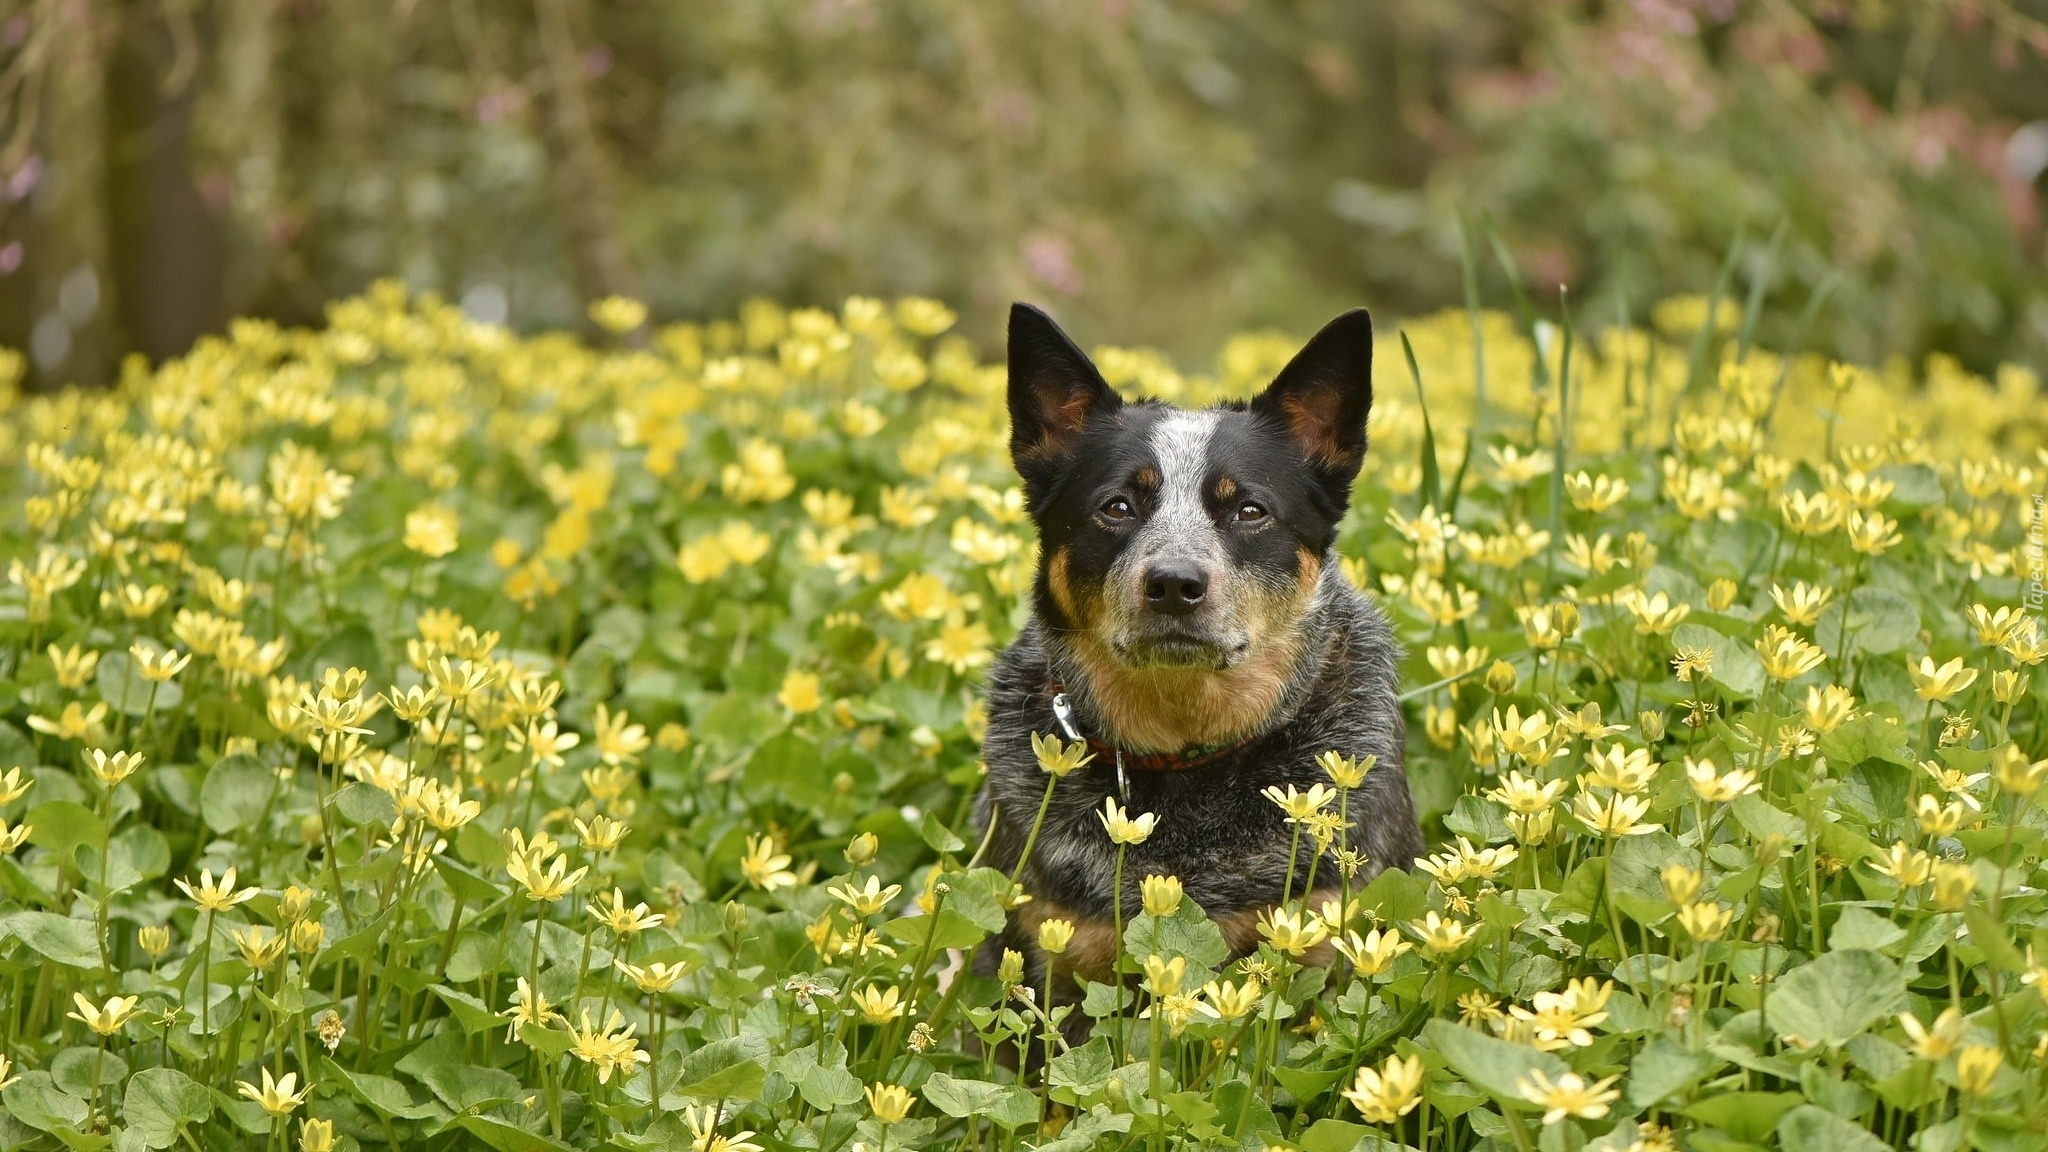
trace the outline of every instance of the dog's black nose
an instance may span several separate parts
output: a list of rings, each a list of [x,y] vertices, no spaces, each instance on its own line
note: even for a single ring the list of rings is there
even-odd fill
[[[1207,575],[1198,567],[1190,563],[1170,562],[1152,567],[1146,574],[1146,598],[1150,609],[1167,615],[1180,616],[1193,613],[1205,599],[1207,585]]]

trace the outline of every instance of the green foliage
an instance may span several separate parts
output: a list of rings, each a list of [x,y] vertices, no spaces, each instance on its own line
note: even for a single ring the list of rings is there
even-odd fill
[[[1274,909],[1244,956],[1196,903],[1158,884],[1115,936],[1120,981],[1087,983],[1071,1006],[981,949],[1025,902],[976,852],[980,671],[1025,618],[1035,545],[1002,451],[1001,367],[979,363],[935,300],[850,300],[838,314],[755,304],[736,322],[659,329],[646,345],[513,336],[383,284],[314,333],[248,323],[122,391],[10,401],[0,451],[0,1149],[208,1147],[779,1150],[907,1147],[1430,1149],[2020,1149],[2040,1142],[2048,1003],[2041,627],[2028,610],[2027,527],[2047,463],[2038,408],[1952,376],[1925,389],[1768,352],[1706,325],[1675,344],[1638,332],[1600,341],[1476,311],[1413,322],[1398,341],[1428,406],[1383,394],[1340,553],[1346,576],[1375,593],[1407,648],[1408,771],[1440,851],[1317,906]],[[1293,343],[1237,337],[1214,374],[1182,374],[1153,352],[1100,350],[1117,386],[1194,404],[1258,387]],[[593,316],[620,335],[641,329],[643,310],[612,299]]]

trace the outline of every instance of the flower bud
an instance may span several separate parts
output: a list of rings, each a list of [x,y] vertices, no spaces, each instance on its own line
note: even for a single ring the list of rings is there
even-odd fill
[[[291,942],[295,950],[303,956],[310,956],[318,952],[324,943],[324,927],[318,920],[302,919],[293,924],[290,931]]]
[[[1519,679],[1513,665],[1504,660],[1495,660],[1488,670],[1484,683],[1488,690],[1496,695],[1506,695],[1513,692]]]
[[[1049,955],[1058,955],[1065,952],[1075,934],[1075,925],[1069,920],[1055,918],[1046,920],[1039,925],[1037,939],[1040,949]]]
[[[1177,877],[1170,876],[1148,875],[1141,883],[1141,894],[1144,911],[1156,917],[1167,917],[1173,915],[1183,900],[1183,885]]]
[[[852,839],[844,852],[845,860],[854,867],[862,867],[873,861],[879,849],[879,838],[874,832],[863,832]]]
[[[1642,710],[1638,716],[1638,729],[1645,743],[1655,744],[1662,741],[1666,733],[1665,714],[1660,710]]]
[[[1675,863],[1662,868],[1659,875],[1667,898],[1672,903],[1681,907],[1692,904],[1697,898],[1702,884],[1700,872],[1685,864]]]
[[[1738,585],[1732,580],[1724,577],[1714,580],[1707,591],[1708,606],[1715,612],[1725,612],[1733,603],[1739,591]]]
[[[723,919],[726,930],[736,935],[746,929],[749,919],[749,911],[746,905],[736,901],[728,901],[723,908]]]
[[[279,919],[286,924],[295,923],[305,918],[311,906],[312,891],[296,885],[291,885],[284,890],[280,898],[278,908]]]
[[[142,927],[138,933],[138,942],[143,951],[153,960],[161,958],[168,950],[172,942],[171,929],[166,925]]]
[[[1024,978],[1024,958],[1020,953],[1012,949],[1004,949],[998,968],[998,978],[1005,985],[1017,984]]]

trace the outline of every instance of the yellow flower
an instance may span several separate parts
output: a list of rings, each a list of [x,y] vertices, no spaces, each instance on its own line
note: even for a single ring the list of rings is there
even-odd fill
[[[970,670],[987,664],[993,656],[993,638],[986,625],[979,620],[969,622],[952,622],[942,625],[939,636],[925,644],[924,653],[926,660],[948,666],[956,675],[966,675]]]
[[[1603,513],[1625,499],[1631,489],[1627,481],[1606,475],[1594,476],[1583,470],[1567,476],[1564,481],[1566,490],[1574,508],[1596,514]]]
[[[2016,744],[2006,744],[1995,757],[1996,779],[2001,789],[2018,796],[2031,796],[2040,790],[2044,780],[2048,780],[2048,758],[2031,762]]]
[[[611,295],[592,302],[588,307],[587,313],[591,321],[605,331],[615,336],[624,334],[640,328],[647,321],[647,308],[643,303],[627,297]]]
[[[1353,930],[1333,942],[1336,950],[1350,962],[1359,975],[1370,978],[1385,973],[1400,955],[1411,950],[1414,946],[1390,930],[1372,929],[1362,936]]]
[[[1898,522],[1885,516],[1881,512],[1853,510],[1848,513],[1846,529],[1853,551],[1875,557],[1901,542],[1903,538],[1898,531]]]
[[[526,977],[517,977],[510,1007],[497,1013],[510,1021],[506,1037],[507,1044],[516,1039],[521,1025],[531,1025],[540,1029],[547,1029],[551,1023],[564,1020],[539,990],[530,986]]]
[[[883,909],[901,893],[901,885],[882,886],[878,877],[872,875],[867,878],[865,887],[857,888],[849,881],[828,890],[830,894],[849,906],[856,915],[864,918],[875,914]]]
[[[1779,495],[1779,508],[1786,527],[1798,535],[1810,537],[1824,535],[1841,523],[1843,508],[1835,498],[1824,492],[1817,492],[1810,495],[1795,491],[1785,491]]]
[[[1588,753],[1586,760],[1592,771],[1579,777],[1581,787],[1593,786],[1610,789],[1625,794],[1638,793],[1653,780],[1660,765],[1653,762],[1647,749],[1628,749],[1620,743],[1613,743],[1602,749]]]
[[[113,788],[130,777],[140,768],[145,758],[142,754],[119,752],[110,755],[101,749],[95,748],[86,752],[87,765],[93,775],[104,787]]]
[[[1439,957],[1455,953],[1477,935],[1477,930],[1454,918],[1446,918],[1431,909],[1424,918],[1408,922],[1407,929],[1417,936],[1426,950]]]
[[[1051,918],[1040,923],[1037,934],[1038,945],[1042,951],[1055,956],[1064,953],[1072,940],[1075,932],[1074,922],[1065,919]]]
[[[1186,959],[1180,955],[1169,959],[1153,954],[1145,957],[1142,967],[1145,974],[1146,989],[1154,996],[1162,998],[1179,995],[1186,971]]]
[[[1922,1025],[1918,1019],[1910,1013],[1900,1013],[1897,1018],[1907,1035],[1910,1045],[1916,1056],[1930,1060],[1941,1060],[1950,1054],[1966,1033],[1967,1027],[1966,1019],[1957,1008],[1951,1006],[1944,1009],[1936,1018],[1931,1029]]]
[[[137,933],[138,945],[153,961],[162,957],[168,950],[172,942],[171,930],[167,925],[143,926]]]
[[[1790,623],[1807,627],[1817,624],[1820,614],[1832,599],[1835,591],[1830,587],[1814,587],[1798,580],[1790,590],[1774,584],[1770,590],[1771,597],[1781,613]]]
[[[426,503],[406,514],[404,522],[403,543],[406,548],[428,559],[444,557],[456,551],[459,544],[459,518],[454,510],[440,503]]]
[[[1802,714],[1806,727],[1821,734],[1835,730],[1855,715],[1856,698],[1845,688],[1834,685],[1823,687],[1808,686]]]
[[[1659,871],[1661,885],[1668,900],[1674,904],[1681,907],[1692,904],[1696,899],[1702,885],[1703,879],[1699,871],[1684,863],[1671,863]]]
[[[1335,750],[1329,750],[1318,756],[1317,762],[1338,789],[1347,791],[1359,788],[1369,773],[1377,766],[1378,758],[1376,754],[1368,754],[1354,760]]]
[[[1419,1056],[1402,1057],[1393,1054],[1377,1069],[1362,1065],[1356,1071],[1352,1086],[1341,1094],[1356,1107],[1365,1121],[1374,1124],[1393,1124],[1421,1103],[1420,1090],[1426,1068]]]
[[[173,678],[191,662],[192,657],[189,653],[180,655],[175,649],[153,650],[138,643],[131,646],[129,653],[137,672],[147,681],[158,683],[166,682]]]
[[[580,1027],[572,1027],[570,1054],[592,1065],[600,1083],[608,1083],[611,1074],[622,1067],[630,1074],[637,1065],[649,1062],[650,1054],[640,1048],[633,1034],[637,1026],[624,1023],[621,1013],[613,1008],[603,1028],[593,1028],[587,1012],[579,1013]]]
[[[1505,806],[1515,813],[1535,813],[1549,810],[1567,789],[1567,782],[1561,779],[1548,782],[1539,782],[1516,769],[1501,777],[1499,786],[1486,792],[1485,797]]]
[[[1040,768],[1058,778],[1063,778],[1093,760],[1093,755],[1087,751],[1087,743],[1081,739],[1063,743],[1057,735],[1033,732],[1030,738],[1032,751]]]
[[[1685,759],[1685,773],[1694,793],[1699,799],[1712,803],[1728,803],[1742,796],[1757,792],[1760,788],[1753,771],[1746,769],[1731,769],[1727,774],[1718,774],[1717,767],[1713,759],[1703,757],[1696,759],[1689,757]]]
[[[261,1070],[262,1085],[260,1089],[248,1081],[237,1081],[240,1095],[258,1103],[271,1117],[280,1117],[288,1115],[303,1103],[310,1090],[296,1092],[297,1073],[287,1072],[280,1078],[274,1078],[268,1068]]]
[[[1145,912],[1156,917],[1170,917],[1177,911],[1183,899],[1183,887],[1180,880],[1173,876],[1155,875],[1147,875],[1141,883],[1142,904]]]
[[[823,703],[819,677],[814,673],[793,669],[786,674],[777,696],[778,700],[787,711],[794,715],[806,714],[819,708]]]
[[[1283,790],[1278,786],[1268,786],[1260,794],[1286,812],[1290,822],[1304,821],[1325,808],[1338,797],[1336,791],[1319,783],[1311,786],[1307,792],[1301,792],[1291,783]]]
[[[1673,604],[1667,594],[1662,591],[1649,596],[1638,589],[1622,601],[1636,620],[1636,632],[1645,635],[1664,635],[1670,633],[1691,611],[1690,605],[1682,603]]]
[[[543,868],[539,862],[528,856],[514,855],[507,858],[506,867],[508,875],[523,887],[529,899],[541,903],[549,903],[565,897],[589,871],[588,866],[579,867],[573,873],[567,872],[567,857],[557,855]]]
[[[867,1087],[864,1092],[867,1103],[877,1122],[884,1126],[894,1125],[907,1117],[915,1102],[915,1095],[908,1089],[899,1085],[877,1083]]]
[[[717,1106],[686,1106],[683,1113],[693,1136],[691,1152],[764,1152],[763,1147],[749,1139],[756,1134],[751,1130],[741,1131],[730,1137],[716,1135],[716,1126],[719,1119]]]
[[[1703,943],[1718,939],[1726,932],[1733,920],[1733,910],[1717,903],[1691,903],[1679,909],[1678,920],[1689,936],[1695,940]]]
[[[615,959],[613,963],[614,968],[629,979],[641,992],[656,995],[665,993],[691,969],[689,963],[651,963],[643,967],[629,963],[621,959]]]
[[[66,1016],[84,1023],[93,1032],[101,1037],[110,1036],[119,1031],[124,1024],[138,1013],[139,996],[113,996],[101,1006],[97,1006],[81,992],[75,992],[74,999],[77,1009]]]
[[[1968,903],[1978,883],[1977,873],[1969,864],[1944,860],[1934,864],[1932,880],[1932,897],[1936,907],[1943,912],[1960,912]]]
[[[1553,1082],[1541,1069],[1533,1069],[1517,1082],[1517,1089],[1524,1099],[1545,1109],[1543,1120],[1544,1125],[1556,1124],[1569,1116],[1592,1120],[1602,1119],[1608,1112],[1610,1106],[1621,1094],[1611,1087],[1620,1077],[1611,1076],[1589,1084],[1576,1073],[1565,1073]]]
[[[1980,643],[1990,647],[1997,647],[2005,644],[2027,619],[2023,610],[2012,606],[2002,606],[1994,611],[1981,604],[1973,604],[1966,615],[1973,628]]]
[[[871,982],[867,987],[853,993],[850,1000],[868,1022],[876,1024],[886,1023],[904,1015],[907,1009],[902,1000],[900,989],[893,985],[884,990]]]
[[[1907,670],[1919,699],[1931,702],[1945,702],[1969,687],[1978,678],[1978,670],[1966,667],[1963,658],[1957,657],[1937,666],[1931,656],[1922,656],[1918,662],[1908,661]]]
[[[1766,674],[1774,679],[1783,681],[1795,679],[1816,667],[1825,660],[1826,654],[1822,649],[1779,625],[1769,625],[1754,646]]]
[[[1575,796],[1571,814],[1596,834],[1606,838],[1647,834],[1659,830],[1660,824],[1642,822],[1641,818],[1647,813],[1650,803],[1649,798],[1617,794],[1602,802],[1586,791]]]
[[[797,876],[788,870],[793,858],[781,852],[777,840],[772,836],[750,835],[747,840],[747,849],[740,861],[740,868],[748,883],[757,888],[772,891],[776,889],[795,886],[798,882]]]
[[[1926,853],[1913,849],[1903,840],[1894,844],[1884,855],[1871,861],[1872,869],[1891,878],[1903,888],[1914,888],[1926,883],[1932,875],[1933,858]]]
[[[300,1152],[333,1152],[337,1145],[335,1140],[332,1120],[305,1118],[301,1120]]]
[[[1257,926],[1259,932],[1275,949],[1293,956],[1300,956],[1328,939],[1328,929],[1319,918],[1309,915],[1301,915],[1285,908],[1273,908],[1260,913]]]
[[[1156,814],[1148,813],[1132,818],[1113,798],[1105,797],[1103,811],[1096,814],[1113,842],[1121,846],[1134,846],[1143,843],[1152,834],[1157,822]]]
[[[1539,710],[1525,718],[1520,715],[1517,706],[1511,705],[1504,716],[1497,708],[1492,715],[1493,726],[1502,751],[1511,756],[1527,757],[1538,749],[1551,733],[1552,725],[1549,717]]]
[[[174,881],[175,886],[195,902],[201,911],[217,914],[252,899],[260,893],[260,889],[253,887],[238,890],[234,888],[237,870],[230,866],[216,884],[209,870],[203,869],[197,887],[182,879]]]
[[[1255,1010],[1264,993],[1264,987],[1257,978],[1248,978],[1242,983],[1210,981],[1202,989],[1203,1001],[1196,1008],[1201,1014],[1228,1022],[1235,1022]]]
[[[77,645],[64,649],[53,643],[46,650],[51,661],[60,686],[72,690],[79,690],[92,680],[100,659],[100,652],[86,650]]]
[[[1936,837],[1949,836],[1959,829],[1964,817],[1964,805],[1958,801],[1944,805],[1932,795],[1923,794],[1918,797],[1915,808],[1915,818],[1923,833]]]
[[[283,955],[287,942],[285,938],[273,933],[266,927],[258,925],[245,930],[239,928],[230,934],[245,963],[253,969],[266,969]]]
[[[2004,1059],[2002,1050],[1996,1047],[1981,1045],[1970,1045],[1962,1048],[1957,1055],[1957,1084],[1962,1091],[1971,1095],[1984,1095],[1990,1092]]]
[[[610,894],[608,904],[604,898],[592,900],[588,907],[590,914],[619,937],[626,938],[661,925],[666,921],[662,915],[652,912],[645,902],[628,905],[620,888],[614,887]]]
[[[66,704],[55,721],[36,714],[29,716],[27,722],[31,729],[64,741],[80,740],[89,736],[97,730],[107,714],[109,706],[104,702],[95,703],[88,711],[77,700]]]
[[[2017,663],[2028,666],[2039,665],[2048,655],[2048,631],[2044,631],[2038,620],[2029,618],[2023,626],[2017,627],[2000,647],[2009,656]]]

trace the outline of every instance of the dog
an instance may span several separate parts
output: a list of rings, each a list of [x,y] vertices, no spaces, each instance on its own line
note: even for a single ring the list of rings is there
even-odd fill
[[[1353,886],[1389,867],[1408,869],[1425,848],[1403,769],[1404,722],[1395,691],[1400,650],[1381,611],[1341,575],[1333,545],[1367,446],[1373,332],[1367,311],[1352,310],[1324,326],[1256,399],[1191,411],[1153,400],[1126,402],[1045,312],[1020,302],[1010,312],[1007,379],[1011,453],[1041,545],[1029,623],[993,664],[987,685],[986,781],[975,808],[987,863],[1014,872],[1050,779],[1034,757],[1033,735],[1085,739],[1094,759],[1057,781],[1020,879],[1028,899],[976,960],[987,973],[1004,948],[1025,956],[1027,987],[1042,987],[1051,962],[1055,1004],[1078,997],[1079,979],[1113,981],[1116,848],[1099,817],[1107,800],[1158,819],[1148,839],[1125,849],[1121,906],[1127,920],[1140,906],[1139,883],[1149,874],[1176,876],[1240,957],[1257,948],[1259,915],[1292,895],[1334,896],[1339,872],[1334,853],[1317,862],[1318,893],[1304,891],[1314,850],[1303,837],[1292,894],[1285,890],[1296,829],[1261,790],[1330,782],[1317,758],[1329,751],[1377,762],[1348,800],[1346,842],[1367,859]],[[1038,949],[1037,925],[1055,917],[1077,926],[1071,943],[1056,957]]]

